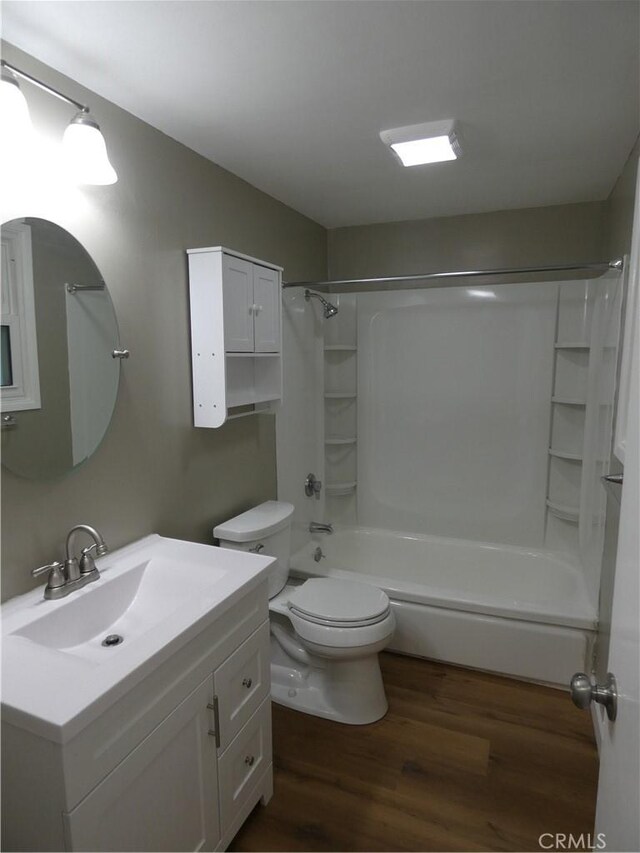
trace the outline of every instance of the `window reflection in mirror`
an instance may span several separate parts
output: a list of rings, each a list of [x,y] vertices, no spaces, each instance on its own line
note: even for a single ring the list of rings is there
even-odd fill
[[[115,404],[121,363],[111,353],[120,346],[115,312],[108,290],[96,265],[84,247],[68,232],[51,222],[33,217],[12,221],[2,226],[2,386],[0,390],[3,414],[13,414],[13,427],[2,431],[2,464],[18,475],[36,479],[46,479],[60,476],[86,460],[98,447],[107,430]]]
[[[10,327],[3,324],[1,327],[1,340],[0,363],[0,370],[1,380],[0,384],[3,388],[13,386],[13,374],[11,358],[11,350]]]

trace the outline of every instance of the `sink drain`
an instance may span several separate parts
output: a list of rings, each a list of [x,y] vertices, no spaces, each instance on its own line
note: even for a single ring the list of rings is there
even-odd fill
[[[102,646],[109,647],[116,646],[122,643],[124,640],[123,636],[116,634],[109,634],[102,642]]]

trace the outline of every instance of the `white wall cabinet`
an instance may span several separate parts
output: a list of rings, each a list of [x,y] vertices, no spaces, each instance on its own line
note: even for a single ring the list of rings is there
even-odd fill
[[[265,405],[280,400],[282,395],[281,326],[281,267],[220,247],[188,250],[189,267],[194,423],[197,427],[220,427],[228,417],[262,410]],[[239,407],[250,407],[240,412],[229,412]]]
[[[3,849],[17,850],[120,851],[204,851],[225,850],[258,800],[267,803],[272,794],[271,715],[270,700],[268,602],[266,581],[243,598],[135,688],[123,696],[69,742],[57,743],[10,724],[3,723]]]

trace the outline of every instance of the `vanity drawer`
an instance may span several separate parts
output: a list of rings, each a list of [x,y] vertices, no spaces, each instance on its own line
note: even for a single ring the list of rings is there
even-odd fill
[[[253,794],[254,790],[260,779],[270,766],[272,759],[271,701],[268,696],[246,725],[219,759],[219,786],[221,825],[223,835],[231,825],[238,813]]]
[[[267,620],[214,672],[214,688],[218,704],[219,748],[221,754],[227,747],[263,701],[270,693],[270,647],[269,624]]]

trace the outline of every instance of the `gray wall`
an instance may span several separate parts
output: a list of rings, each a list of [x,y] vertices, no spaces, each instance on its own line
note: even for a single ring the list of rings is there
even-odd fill
[[[224,245],[284,266],[286,277],[304,279],[326,276],[326,233],[323,228],[208,161],[134,117],[8,45],[3,45],[3,57],[82,102],[88,102],[102,127],[119,180],[118,184],[74,191],[43,182],[2,190],[2,221],[26,215],[53,220],[73,234],[91,253],[110,289],[119,320],[122,344],[131,350],[131,359],[125,363],[113,422],[101,447],[87,463],[63,479],[38,482],[22,479],[2,468],[2,596],[4,600],[33,586],[28,570],[60,555],[66,531],[78,521],[97,525],[113,548],[152,532],[206,542],[211,541],[211,525],[276,494],[274,416],[245,417],[216,430],[197,430],[192,427],[187,268],[184,251],[188,247]],[[72,113],[67,106],[25,84],[36,130],[48,139],[59,140]]]
[[[601,260],[605,251],[606,201],[506,211],[374,225],[346,227],[330,230],[328,236],[330,277],[382,276],[437,271],[551,264],[578,261]]]

